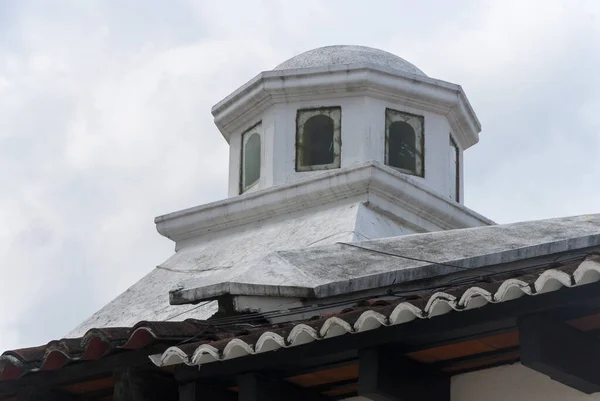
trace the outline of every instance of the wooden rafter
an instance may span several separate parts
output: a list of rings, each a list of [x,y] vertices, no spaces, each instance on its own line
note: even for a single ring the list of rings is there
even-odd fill
[[[114,379],[115,383],[113,401],[178,401],[179,397],[177,383],[171,378],[154,370],[147,370],[134,367],[122,367],[114,369]]]
[[[239,375],[237,379],[239,391],[238,401],[279,401],[283,400],[290,401],[331,401],[331,399],[309,389],[292,385],[292,384],[282,380],[277,380],[257,374],[251,373],[247,374]]]
[[[573,327],[561,321],[554,320],[545,315],[539,314],[521,317],[518,322],[521,351],[521,363],[525,366],[544,374],[559,382],[588,394],[600,392],[600,341],[595,334],[580,331]]]
[[[431,369],[424,365],[409,359],[392,347],[373,347],[360,350],[359,355],[359,370],[358,395],[373,401],[424,401],[429,400],[450,401],[450,376]]]
[[[179,401],[236,401],[237,399],[235,392],[230,391],[225,388],[217,386],[212,386],[198,382],[190,382],[179,385]]]

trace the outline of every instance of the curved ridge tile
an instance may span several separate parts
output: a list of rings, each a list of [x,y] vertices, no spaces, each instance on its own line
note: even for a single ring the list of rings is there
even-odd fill
[[[13,355],[8,354],[4,354],[0,356],[0,369],[4,368],[6,366],[13,366],[18,368],[22,368],[23,366],[23,361],[17,357]]]
[[[429,299],[425,307],[424,314],[428,317],[434,317],[440,315],[445,314],[453,310],[457,310],[457,306],[456,297],[452,295],[448,294],[444,292],[435,292]]]
[[[572,279],[570,275],[564,272],[554,269],[550,269],[543,272],[534,283],[534,287],[537,294],[541,294],[549,292],[555,291],[563,287],[572,287]]]
[[[362,332],[375,329],[387,324],[387,318],[383,315],[379,313],[372,310],[367,310],[361,314],[354,324],[354,332]]]
[[[389,321],[390,325],[402,324],[413,320],[416,318],[423,318],[423,311],[409,302],[402,302],[394,308],[392,312],[389,317]]]
[[[22,363],[19,359],[14,356],[10,355],[2,355],[0,358],[0,381],[11,380],[17,379],[24,374],[25,370]]]
[[[120,347],[126,349],[137,349],[142,348],[150,344],[156,340],[156,336],[150,328],[146,327],[139,327],[133,331],[127,340],[125,344]]]
[[[517,279],[508,279],[503,282],[498,289],[494,295],[494,302],[502,302],[516,299],[521,297],[524,295],[532,295],[531,286],[524,281]]]
[[[224,349],[222,354],[223,356],[222,360],[234,359],[243,356],[254,354],[253,346],[240,339],[235,338],[228,342]]]
[[[213,362],[217,361],[221,359],[218,349],[208,344],[202,344],[195,350],[192,356],[191,361],[192,365],[199,365]]]
[[[314,341],[318,339],[318,335],[317,331],[313,328],[305,324],[300,324],[295,326],[294,326],[287,338],[287,342],[290,346],[294,346],[306,344]]]
[[[163,352],[156,360],[151,355],[150,357],[151,361],[157,366],[162,367],[174,365],[183,363],[189,365],[189,356],[177,346],[172,346]]]
[[[81,339],[80,345],[81,343],[82,349],[86,347],[88,342],[94,338],[98,338],[107,343],[122,341],[126,341],[129,337],[132,330],[131,328],[120,328],[115,328],[91,329],[87,331]]]
[[[483,306],[488,303],[493,302],[493,298],[492,294],[488,291],[479,287],[475,286],[467,289],[463,294],[458,302],[458,306],[466,310],[478,308]]]
[[[51,349],[46,355],[39,369],[42,370],[54,370],[59,368],[63,366],[69,362],[77,360],[80,358],[73,358],[63,351],[58,349]]]
[[[93,337],[88,339],[84,346],[84,351],[81,359],[86,360],[91,360],[100,358],[108,352],[111,344],[98,337]]]
[[[589,284],[595,282],[600,281],[600,265],[598,256],[593,256],[585,259],[578,267],[573,274],[573,278],[576,285],[580,285]]]
[[[164,352],[166,352],[170,350],[168,349],[164,351],[163,354],[154,354],[148,355],[148,357],[153,364],[158,367],[162,367],[163,366],[162,361],[163,355],[164,357]]]
[[[321,328],[319,333],[322,338],[330,338],[349,333],[353,332],[353,329],[351,325],[345,321],[337,317],[329,317],[325,322]]]
[[[286,347],[285,339],[277,333],[269,332],[264,332],[260,337],[256,343],[255,348],[255,353],[261,353],[275,350]]]

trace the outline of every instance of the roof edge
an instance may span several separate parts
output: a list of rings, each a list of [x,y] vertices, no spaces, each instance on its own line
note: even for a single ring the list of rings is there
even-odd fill
[[[218,285],[203,286],[201,280],[189,280],[183,283],[175,290],[170,292],[170,299],[177,304],[191,303],[214,298],[224,294],[254,296],[323,299],[381,289],[399,288],[408,284],[426,279],[430,281],[458,273],[471,274],[478,269],[486,267],[484,275],[506,272],[506,268],[516,263],[544,259],[546,264],[556,261],[556,255],[577,254],[585,250],[586,254],[597,253],[600,248],[600,226],[597,231],[588,235],[566,238],[518,247],[511,243],[506,244],[507,249],[463,258],[446,259],[429,262],[414,260],[391,271],[383,271],[379,268],[377,273],[309,286],[284,286],[266,282],[262,283],[245,282],[235,278],[227,282],[228,292],[218,291],[226,288]],[[324,254],[323,258],[328,261],[331,257],[330,253],[339,251],[340,246],[348,245],[369,252],[377,252],[377,242],[386,239],[352,244],[341,243],[321,247],[311,248],[311,253],[317,251]],[[555,231],[561,229],[561,220],[572,221],[573,217],[553,219],[525,222],[525,224],[533,225],[539,222],[556,222]],[[493,229],[511,228],[523,222],[494,227]],[[427,235],[444,234],[440,233],[414,234],[403,238]],[[304,250],[293,250],[286,253],[298,253]],[[464,230],[477,230],[477,228]]]
[[[600,279],[600,265],[598,256],[590,255],[573,269],[548,268],[525,276],[503,280],[491,286],[485,282],[477,282],[469,285],[457,286],[450,291],[443,289],[420,297],[393,302],[383,301],[380,306],[371,306],[363,308],[353,308],[346,312],[342,311],[332,316],[322,316],[321,319],[310,322],[290,322],[284,330],[265,329],[262,333],[239,337],[219,344],[208,344],[201,342],[185,350],[177,346],[171,347],[161,354],[157,354],[150,357],[154,365],[162,367],[183,364],[201,366],[208,363],[212,363],[269,352],[283,352],[290,347],[305,346],[309,343],[342,335],[355,334],[387,327],[387,330],[397,330],[398,334],[406,331],[411,336],[417,336],[420,332],[402,326],[421,319],[426,320],[449,314],[461,313],[477,308],[492,308],[495,303],[514,302],[522,306],[527,305],[529,297],[538,297],[539,304],[525,308],[525,313],[530,312],[549,300],[555,305],[559,298],[551,293],[564,290],[577,291],[570,298],[575,299],[583,295],[587,299],[597,293]],[[510,311],[502,317],[512,317],[517,314]],[[483,315],[477,315],[476,319],[481,320]]]
[[[478,142],[481,125],[461,86],[452,83],[402,71],[367,63],[359,63],[337,66],[315,67],[287,70],[262,72],[212,107],[212,111],[215,123],[228,143],[231,134],[255,119],[257,115],[276,103],[335,97],[371,96],[449,116],[450,123],[462,148],[466,149]]]
[[[372,161],[356,166],[343,168],[324,172],[290,184],[276,186],[211,203],[156,217],[155,222],[157,230],[160,234],[176,242],[182,241],[234,227],[262,220],[285,213],[290,213],[368,193],[374,193],[410,206],[419,216],[443,229],[460,228],[482,225],[491,225],[495,223],[460,204],[445,198],[415,178],[398,172],[390,167]],[[446,212],[449,209],[460,212],[455,216]]]

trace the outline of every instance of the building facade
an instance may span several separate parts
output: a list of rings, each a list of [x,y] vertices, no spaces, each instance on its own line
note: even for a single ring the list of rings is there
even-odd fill
[[[228,199],[156,217],[157,232],[175,242],[175,254],[61,339],[37,348],[7,351],[0,358],[0,400],[53,398],[103,401],[141,399],[215,400],[348,399],[395,400],[536,400],[593,399],[600,388],[597,332],[600,328],[600,215],[593,215],[499,225],[464,206],[463,152],[478,142],[481,126],[461,86],[432,78],[410,63],[385,51],[359,46],[330,46],[307,51],[252,79],[213,107],[214,121],[230,147]]]

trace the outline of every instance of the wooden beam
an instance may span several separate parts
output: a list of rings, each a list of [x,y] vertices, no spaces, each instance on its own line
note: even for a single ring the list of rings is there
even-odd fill
[[[31,386],[27,386],[20,389],[17,394],[17,400],[20,401],[83,401],[84,399],[76,395],[61,391],[55,390],[45,391],[41,391]]]
[[[521,352],[521,364],[548,376],[554,380],[588,394],[600,392],[600,341],[597,336],[591,333],[582,332],[560,321],[554,321],[545,316],[537,314],[523,317],[519,319],[518,324]]]
[[[79,396],[87,401],[89,401],[100,400],[108,397],[112,397],[114,393],[114,391],[113,387],[109,387],[109,388],[102,389],[84,393],[80,394]]]
[[[483,362],[487,360],[495,361],[499,358],[508,357],[515,355],[518,359],[519,346],[514,346],[512,347],[502,348],[491,351],[474,354],[436,362],[430,364],[433,369],[440,370],[451,368],[459,368],[464,365],[469,365],[474,363]],[[490,362],[490,364],[494,364],[496,362]],[[506,360],[512,361],[512,359],[508,359]],[[456,374],[454,370],[452,374]]]
[[[238,401],[279,401],[283,400],[290,401],[331,401],[331,399],[318,393],[312,391],[308,388],[299,387],[285,381],[277,380],[256,374],[252,373],[240,375],[237,378],[239,391],[238,396]]]
[[[114,377],[115,383],[113,397],[113,401],[178,401],[179,397],[178,392],[178,384],[171,378],[152,370],[148,370],[132,367],[123,367],[114,370]]]
[[[322,393],[342,387],[349,385],[357,385],[357,378],[352,379],[346,379],[335,382],[333,382],[311,386],[311,391],[315,392]]]
[[[180,384],[179,389],[179,401],[238,401],[235,393],[224,388],[210,385],[198,382],[190,382],[188,383]]]
[[[359,370],[358,395],[373,401],[418,401],[423,400],[450,401],[450,376],[428,368],[424,365],[409,359],[396,349],[389,347],[373,347],[359,350]]]

